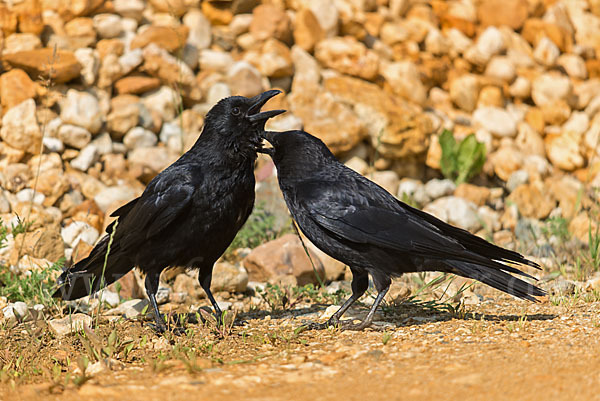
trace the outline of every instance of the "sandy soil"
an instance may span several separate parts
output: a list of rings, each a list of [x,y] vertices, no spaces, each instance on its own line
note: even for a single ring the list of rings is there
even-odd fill
[[[19,326],[0,332],[0,342],[4,344],[4,363],[17,355],[23,356],[22,361],[38,367],[43,373],[23,375],[17,378],[3,377],[0,387],[0,400],[62,399],[169,400],[201,399],[220,400],[427,400],[454,399],[485,400],[519,400],[600,399],[600,303],[568,299],[561,302],[535,304],[499,297],[467,308],[465,313],[454,314],[413,305],[388,308],[378,317],[375,328],[360,332],[331,329],[321,331],[297,329],[304,323],[318,319],[326,306],[299,306],[296,310],[271,315],[261,312],[238,316],[238,321],[244,321],[222,337],[207,325],[189,324],[187,336],[156,336],[144,323],[132,321],[102,322],[95,330],[96,340],[105,345],[110,332],[115,330],[117,341],[134,344],[126,358],[122,353],[114,354],[109,368],[99,362],[93,367],[89,365],[84,383],[74,384],[81,375],[75,362],[79,355],[87,355],[85,335],[70,335],[59,340],[41,330],[37,333]],[[350,315],[361,316],[365,311],[365,307],[352,310]]]

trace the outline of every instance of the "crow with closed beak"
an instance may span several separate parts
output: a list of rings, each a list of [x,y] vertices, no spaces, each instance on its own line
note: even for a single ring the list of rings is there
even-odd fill
[[[58,279],[59,288],[53,295],[67,301],[89,295],[117,280],[136,266],[145,274],[145,288],[153,310],[157,330],[162,333],[167,328],[160,315],[155,297],[161,272],[169,267],[181,266],[198,271],[198,280],[211,302],[219,322],[221,311],[210,290],[213,265],[227,248],[252,211],[255,198],[254,164],[262,141],[260,134],[268,118],[281,114],[283,110],[260,112],[261,106],[281,91],[271,90],[251,98],[233,96],[221,100],[207,113],[201,135],[191,149],[150,181],[141,196],[118,208],[111,216],[118,218],[106,229],[107,234],[94,247],[89,256],[64,271]]]
[[[408,272],[439,271],[474,279],[519,298],[536,301],[534,297],[546,295],[543,290],[508,273],[512,273],[532,278],[512,265],[539,266],[516,252],[496,246],[462,229],[455,227],[400,201],[378,185],[340,163],[321,140],[303,131],[265,132],[261,135],[273,146],[262,151],[271,155],[277,169],[279,185],[292,216],[304,234],[322,251],[347,264],[352,272],[352,295],[329,320],[325,325],[314,325],[319,328],[339,324],[339,320],[346,310],[366,292],[370,275],[378,294],[366,318],[357,326],[349,325],[345,328],[362,329],[371,325],[376,310],[389,288],[392,278]]]

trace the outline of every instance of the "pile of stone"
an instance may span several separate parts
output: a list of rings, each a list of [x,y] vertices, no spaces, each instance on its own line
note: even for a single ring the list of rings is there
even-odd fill
[[[302,128],[320,137],[346,164],[375,180],[403,200],[407,198],[444,220],[490,237],[503,245],[514,245],[521,221],[538,228],[547,217],[566,218],[575,237],[586,243],[599,195],[592,188],[600,186],[600,63],[595,55],[600,49],[600,1],[499,0],[421,1],[401,0],[241,0],[219,1],[181,0],[78,0],[70,1],[16,0],[0,4],[0,49],[3,55],[0,82],[0,217],[10,225],[19,217],[31,223],[28,233],[8,236],[6,247],[0,249],[0,264],[23,272],[63,258],[76,260],[84,258],[109,222],[109,212],[141,193],[146,183],[193,144],[200,134],[204,115],[219,99],[231,95],[251,96],[274,86],[286,92],[270,106],[290,110],[268,123],[271,130]],[[472,133],[488,150],[483,173],[470,184],[456,185],[440,175],[441,148],[437,137],[446,128],[459,140]],[[298,283],[317,281],[311,264],[284,255],[275,257],[258,247],[235,269],[256,282],[289,275]],[[325,279],[341,278],[344,270],[321,254],[317,256]],[[260,159],[261,185],[275,186],[268,160]],[[264,245],[301,252],[296,239],[287,236],[284,243]],[[182,284],[170,293],[183,293]]]

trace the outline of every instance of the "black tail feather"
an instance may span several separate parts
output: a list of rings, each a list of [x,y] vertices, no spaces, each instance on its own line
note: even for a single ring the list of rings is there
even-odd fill
[[[122,255],[117,245],[113,243],[107,259],[106,256],[110,236],[108,235],[101,239],[91,252],[89,256],[70,267],[65,270],[56,281],[59,287],[52,296],[66,300],[71,300],[80,298],[94,293],[103,287],[116,281],[132,269],[133,265],[130,260]]]
[[[408,209],[431,224],[435,226],[443,233],[455,239],[468,250],[481,256],[491,259],[500,261],[527,265],[540,270],[539,264],[529,260],[517,252],[500,247],[489,242],[477,236],[472,234],[468,231],[451,225],[444,222],[425,212],[402,203],[402,206]]]
[[[536,296],[543,296],[547,293],[540,288],[532,284],[528,283],[501,270],[492,269],[471,263],[458,261],[447,261],[445,262],[450,268],[450,272],[461,276],[474,279],[479,281],[499,290],[519,298],[537,302]]]

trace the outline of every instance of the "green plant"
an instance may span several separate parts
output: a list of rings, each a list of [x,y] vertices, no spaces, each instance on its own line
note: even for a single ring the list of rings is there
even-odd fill
[[[260,204],[255,206],[253,211],[244,225],[240,230],[226,252],[227,253],[239,248],[254,248],[263,243],[274,239],[283,234],[283,230],[278,230],[274,228],[275,222],[275,216],[264,209],[264,205]]]
[[[303,286],[283,286],[267,283],[264,289],[257,288],[257,291],[272,311],[286,310],[291,309],[301,302],[309,302],[321,304],[338,304],[349,295],[346,290],[340,289],[333,294],[327,293],[323,287],[317,288],[312,284],[308,284]]]
[[[22,301],[28,303],[39,303],[47,306],[54,305],[54,301],[52,295],[55,285],[55,273],[61,271],[64,264],[64,258],[61,259],[49,267],[41,270],[31,270],[29,275],[15,273],[6,268],[0,268],[0,296],[6,296],[10,302]]]
[[[477,141],[474,134],[470,134],[459,143],[457,143],[452,132],[448,130],[444,130],[438,139],[442,150],[441,165],[441,170],[444,176],[455,181],[456,184],[466,182],[476,175],[480,173],[486,159],[486,149],[484,144]]]

